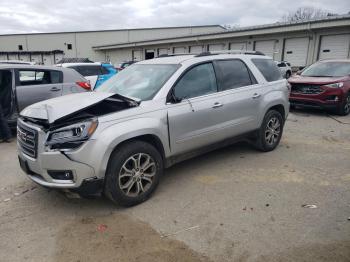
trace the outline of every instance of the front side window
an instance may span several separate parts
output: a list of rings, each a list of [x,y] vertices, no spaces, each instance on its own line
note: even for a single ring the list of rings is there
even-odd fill
[[[205,63],[207,64],[202,64],[194,67],[187,72],[185,74],[176,85],[174,89],[174,95],[178,98],[191,98],[209,94],[217,92],[217,88],[215,72],[212,63]]]
[[[252,61],[256,67],[257,67],[264,77],[268,82],[276,81],[282,79],[282,77],[281,72],[273,60],[269,59],[260,59],[256,58],[258,59],[252,59]]]
[[[253,83],[251,79],[250,74],[247,67],[246,66],[242,61],[238,60],[225,60],[221,61],[217,61],[216,64],[221,74],[220,89],[222,91],[241,87],[246,86],[254,84]]]
[[[302,76],[319,77],[338,77],[350,75],[350,63],[348,62],[320,62],[312,65],[305,69],[301,74]]]
[[[121,71],[117,74],[105,82],[98,88],[96,92],[104,92],[115,93],[126,96],[133,97],[143,100],[143,101],[152,99],[158,92],[165,83],[173,74],[179,67],[179,65],[173,64],[135,64]]]

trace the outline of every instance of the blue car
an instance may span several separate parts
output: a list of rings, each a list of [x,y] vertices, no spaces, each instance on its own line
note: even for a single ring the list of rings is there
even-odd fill
[[[117,74],[118,71],[115,69],[113,65],[107,63],[103,63],[101,64],[102,70],[102,72],[106,74],[103,74],[99,75],[95,85],[94,90],[95,90],[104,82],[116,74]]]

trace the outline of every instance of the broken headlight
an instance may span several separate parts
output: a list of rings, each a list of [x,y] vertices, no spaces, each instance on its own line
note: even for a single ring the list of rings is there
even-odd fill
[[[95,131],[98,125],[97,119],[93,119],[91,120],[78,123],[65,127],[55,130],[49,132],[48,137],[46,144],[48,146],[52,149],[73,149],[78,147],[84,143],[84,142],[90,138]]]

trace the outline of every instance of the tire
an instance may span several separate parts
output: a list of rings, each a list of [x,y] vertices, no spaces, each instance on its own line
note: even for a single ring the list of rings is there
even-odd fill
[[[121,206],[131,206],[139,204],[148,199],[158,186],[160,178],[163,172],[163,161],[161,155],[155,147],[148,143],[141,141],[132,141],[122,145],[112,153],[106,173],[105,186],[105,195],[115,203]]]
[[[261,125],[261,126],[257,132],[257,137],[255,143],[256,148],[261,151],[264,152],[268,152],[274,150],[278,145],[282,136],[284,124],[284,119],[281,114],[278,111],[274,110],[269,110],[266,114]],[[271,134],[270,138],[268,136]],[[273,131],[274,133],[271,132]]]
[[[339,107],[341,108],[339,108],[337,113],[342,116],[345,116],[349,114],[350,112],[350,93],[348,93],[345,98],[345,99],[344,103]]]
[[[290,78],[291,74],[290,70],[289,72],[288,70],[286,73],[286,79]]]

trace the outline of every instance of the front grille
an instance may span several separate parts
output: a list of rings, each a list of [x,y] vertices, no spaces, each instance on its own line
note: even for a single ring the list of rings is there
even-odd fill
[[[292,84],[291,91],[291,92],[295,93],[306,94],[319,94],[323,92],[323,90],[320,85],[301,84]]]
[[[19,121],[18,120],[17,131],[17,139],[19,143],[20,148],[24,154],[25,154],[33,158],[37,158],[37,150],[38,132],[35,130],[23,124]]]

